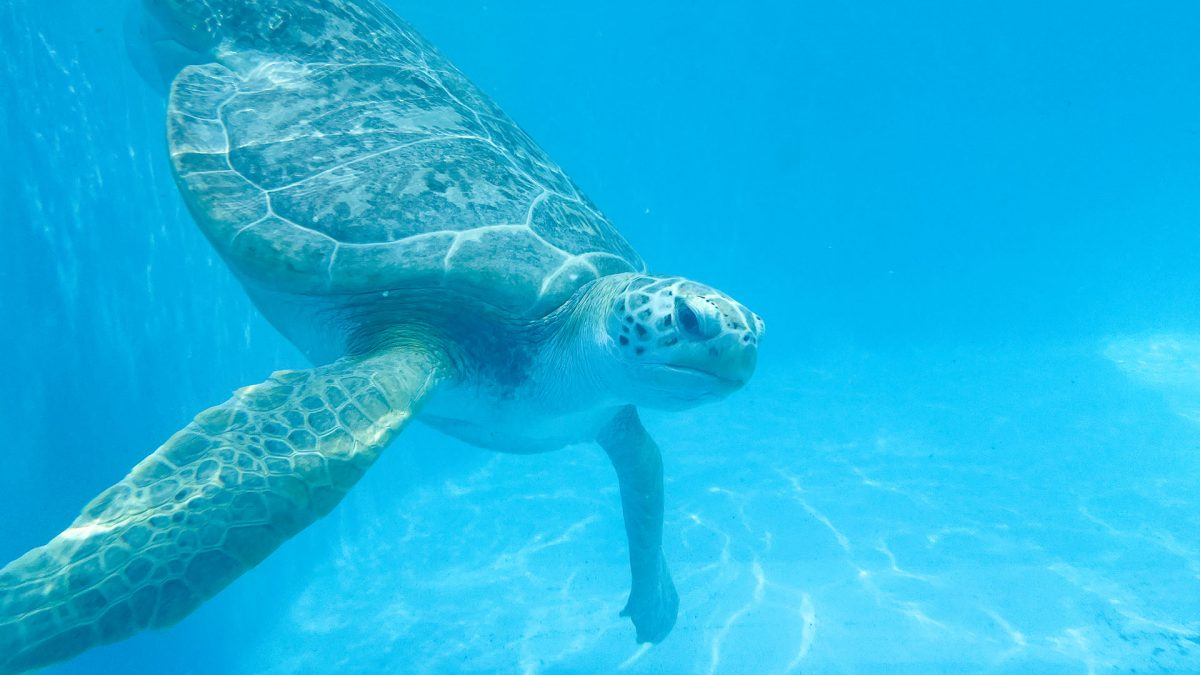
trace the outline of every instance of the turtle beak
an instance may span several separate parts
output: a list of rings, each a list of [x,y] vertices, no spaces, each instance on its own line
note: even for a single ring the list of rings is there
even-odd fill
[[[674,367],[703,373],[725,385],[721,388],[731,391],[744,386],[755,371],[759,338],[765,328],[764,321],[741,305],[721,297],[686,296],[675,298],[675,320],[684,339],[693,344],[693,348],[680,350],[670,364]]]

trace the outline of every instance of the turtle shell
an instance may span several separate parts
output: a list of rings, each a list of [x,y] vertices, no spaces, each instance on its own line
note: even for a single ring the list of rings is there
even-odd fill
[[[552,160],[508,117],[420,37],[377,2],[326,0],[277,4],[243,1],[205,21],[217,25],[212,63],[185,67],[172,82],[167,114],[169,150],[179,187],[196,221],[235,271],[247,282],[273,291],[309,295],[361,294],[417,288],[451,288],[521,317],[541,316],[555,308],[583,284],[601,276],[644,269],[643,260]]]

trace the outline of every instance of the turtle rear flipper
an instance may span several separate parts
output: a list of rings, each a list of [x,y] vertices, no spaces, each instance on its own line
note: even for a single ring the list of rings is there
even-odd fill
[[[0,570],[0,672],[16,672],[66,659],[96,645],[113,642],[144,629],[171,626],[276,549],[284,541],[331,510],[374,461],[393,436],[407,423],[434,381],[436,360],[423,353],[389,353],[366,358],[346,359],[313,370],[277,373],[264,383],[240,389],[228,402],[203,412],[118,483],[94,499],[66,531]]]

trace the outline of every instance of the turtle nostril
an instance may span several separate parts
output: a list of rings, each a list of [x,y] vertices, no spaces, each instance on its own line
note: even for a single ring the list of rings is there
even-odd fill
[[[699,318],[694,311],[688,305],[686,301],[679,297],[676,297],[675,304],[675,314],[681,328],[685,333],[695,337],[702,337],[700,329],[700,322]]]

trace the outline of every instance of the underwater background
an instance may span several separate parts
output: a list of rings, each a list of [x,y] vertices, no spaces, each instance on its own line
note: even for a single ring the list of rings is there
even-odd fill
[[[731,293],[768,321],[756,379],[729,400],[688,412],[644,416],[664,451],[667,498],[665,549],[681,598],[680,619],[666,643],[640,648],[620,611],[629,588],[616,479],[602,451],[588,445],[540,456],[498,456],[410,426],[342,504],[174,628],[89,652],[46,673],[589,672],[671,673],[1200,671],[1200,44],[1200,4],[1189,2],[633,2],[579,3],[392,0],[391,5],[509,113],[566,169],[659,273],[687,275]],[[185,212],[166,163],[162,98],[138,78],[125,52],[125,2],[0,0],[0,502],[0,556],[5,562],[59,533],[90,500],[204,408],[277,369],[305,367],[304,359],[263,320]]]

